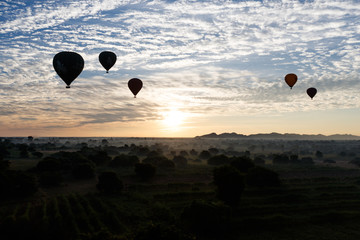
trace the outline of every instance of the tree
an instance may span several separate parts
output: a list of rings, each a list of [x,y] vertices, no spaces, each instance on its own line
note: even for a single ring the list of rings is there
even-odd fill
[[[89,162],[90,163],[82,163],[75,166],[72,171],[72,175],[76,178],[79,179],[89,179],[95,177],[95,169],[94,165]]]
[[[184,157],[188,157],[188,155],[189,155],[187,151],[183,150],[181,150],[179,154],[180,156]]]
[[[245,186],[244,179],[243,175],[235,168],[231,166],[226,165],[214,169],[213,174],[214,183],[217,187],[217,197],[221,200],[226,204],[233,207],[237,206],[240,200],[243,191]]]
[[[119,193],[123,190],[124,186],[122,181],[121,180],[115,172],[108,171],[106,172],[102,172],[99,176],[98,178],[98,182],[96,186],[99,191],[106,194],[112,194]]]
[[[286,164],[290,162],[288,155],[284,154],[275,154],[273,157],[273,164]]]
[[[137,163],[139,163],[139,159],[137,156],[121,154],[117,156],[109,163],[110,168],[111,167],[132,167]]]
[[[219,150],[217,148],[211,147],[213,148],[209,148],[208,151],[209,151],[211,155],[215,155],[219,154]]]
[[[43,153],[38,151],[33,152],[31,153],[34,157],[38,158],[42,158],[43,157]]]
[[[140,177],[142,181],[143,180],[145,181],[148,180],[149,180],[155,176],[156,171],[156,167],[151,164],[147,163],[138,163],[136,164],[135,165],[135,171],[136,175]]]
[[[104,165],[110,162],[111,160],[111,158],[106,151],[96,151],[95,153],[88,156],[88,159],[95,163],[96,165],[101,166],[99,165]]]
[[[47,187],[60,186],[63,181],[63,177],[60,171],[48,171],[44,172],[41,172],[39,176],[39,182],[41,186]]]
[[[62,166],[60,160],[51,157],[47,157],[42,160],[39,161],[36,167],[40,172],[58,171],[60,171],[62,170]]]
[[[246,176],[246,181],[247,185],[251,186],[260,187],[265,187],[276,186],[280,185],[280,182],[279,175],[275,172],[269,169],[264,168],[264,167],[257,166],[249,170],[248,174]]]
[[[193,156],[197,156],[198,154],[198,153],[195,149],[191,149],[190,152],[191,155]]]
[[[234,157],[230,160],[232,160],[230,164],[232,166],[241,172],[245,173],[249,171],[249,169],[253,168],[255,166],[251,159],[249,157],[245,156],[240,156],[242,157]]]
[[[254,164],[264,165],[265,163],[265,159],[264,158],[260,156],[256,156],[254,159]]]
[[[230,160],[226,155],[222,154],[220,155],[218,155],[211,157],[207,160],[207,164],[210,165],[220,165],[229,164]]]
[[[38,190],[38,184],[34,175],[21,171],[8,170],[0,174],[0,196],[19,197],[24,197],[32,195]]]
[[[187,165],[187,159],[184,157],[180,155],[178,156],[174,156],[173,158],[173,162],[174,162],[176,166],[181,167],[183,167]]]
[[[323,153],[321,151],[317,150],[315,154],[315,156],[319,159],[323,158]]]
[[[206,150],[204,150],[199,154],[199,158],[201,159],[205,159],[205,160],[210,158],[211,156],[210,152]]]

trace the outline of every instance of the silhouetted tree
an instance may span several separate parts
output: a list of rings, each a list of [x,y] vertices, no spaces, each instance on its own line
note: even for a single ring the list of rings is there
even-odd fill
[[[321,151],[317,150],[315,154],[315,156],[319,159],[323,158],[323,153]]]
[[[209,148],[208,151],[209,151],[211,155],[215,155],[219,154],[219,150],[217,148],[211,147],[213,148]]]
[[[185,157],[178,155],[180,156],[174,156],[173,161],[174,162],[176,166],[181,167],[183,167],[187,165],[187,159]]]
[[[119,193],[123,190],[124,186],[123,183],[116,173],[108,171],[109,172],[103,172],[99,175],[98,180],[98,182],[96,186],[99,191],[106,194],[112,194]]]
[[[31,174],[21,171],[8,170],[6,171],[0,172],[0,196],[5,197],[24,197],[32,195],[38,190],[38,184],[35,176]]]
[[[264,158],[260,156],[256,156],[254,159],[254,164],[263,165],[265,164],[265,159]]]
[[[290,155],[290,159],[289,157],[291,163],[298,163],[299,161],[298,155],[294,154]]]
[[[199,158],[202,159],[204,159],[205,160],[210,158],[211,156],[210,152],[206,150],[204,150],[199,154]]]
[[[73,177],[77,179],[89,179],[95,177],[95,166],[90,162],[86,163],[81,163],[77,165],[73,168],[72,173]]]
[[[42,152],[36,151],[31,153],[34,157],[38,158],[42,158],[44,154]]]
[[[101,166],[99,165],[104,165],[108,164],[111,160],[111,158],[106,151],[96,151],[95,153],[88,156],[88,159],[95,163],[96,165]]]
[[[101,144],[104,145],[108,145],[109,143],[107,139],[102,139]]]
[[[246,181],[247,185],[252,186],[259,187],[263,187],[276,186],[280,185],[280,182],[279,175],[275,172],[269,169],[264,168],[264,167],[257,166],[255,167],[250,169],[247,175],[246,176]]]
[[[37,170],[38,170],[41,172],[59,171],[63,170],[62,169],[62,166],[60,160],[50,157],[43,158],[45,159],[40,160],[36,166]]]
[[[310,164],[310,165],[314,164],[314,162],[312,158],[310,157],[303,157],[302,159],[301,157],[300,163],[303,164]]]
[[[243,175],[235,168],[231,166],[226,165],[214,169],[213,174],[214,183],[217,187],[217,197],[221,200],[226,204],[230,206],[237,206],[240,200],[243,191],[245,186],[244,179]]]
[[[235,157],[231,158],[231,163],[229,164],[241,172],[245,173],[249,171],[249,169],[253,168],[255,166],[251,159],[250,158],[246,156],[241,156],[243,157]]]
[[[63,181],[63,177],[60,171],[48,171],[44,172],[41,172],[39,175],[39,182],[41,186],[46,187],[60,186]]]
[[[146,158],[141,162],[144,163],[148,163],[158,167],[168,168],[172,168],[175,167],[174,163],[165,157],[161,155],[157,155],[155,156],[150,156]]]
[[[114,167],[132,167],[137,163],[139,163],[139,159],[137,156],[131,155],[119,154],[121,155],[116,156],[109,164],[109,166]]]
[[[197,156],[198,154],[198,152],[196,150],[192,149],[191,148],[190,153],[192,156]]]
[[[273,159],[273,164],[286,164],[290,162],[288,155],[284,154],[274,154]]]
[[[179,154],[180,156],[184,157],[188,157],[189,155],[187,151],[183,150],[181,150]]]
[[[156,171],[156,167],[151,164],[147,163],[139,163],[135,164],[135,171],[136,175],[140,177],[140,179],[145,180],[143,181],[149,180],[155,176]]]
[[[207,164],[210,165],[220,165],[229,164],[230,162],[230,160],[226,155],[222,154],[220,155],[218,155],[210,157],[207,161]]]

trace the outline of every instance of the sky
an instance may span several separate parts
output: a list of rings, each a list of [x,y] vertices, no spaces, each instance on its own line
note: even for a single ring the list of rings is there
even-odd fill
[[[0,5],[0,136],[17,136],[142,137],[191,137],[211,133],[235,132],[243,134],[267,133],[330,134],[360,134],[360,1],[319,0],[309,1],[288,0],[270,1],[234,1],[156,0],[152,1],[132,0],[20,0],[1,0]],[[56,53],[70,50],[81,55],[85,63],[83,71],[71,85],[70,90],[53,69],[52,60]],[[117,56],[117,61],[107,74],[97,58],[102,51],[113,51]],[[143,80],[143,87],[135,99],[126,84],[132,77]],[[287,73],[295,73],[299,80],[291,90],[284,80]],[[317,95],[311,100],[305,91],[311,87],[317,88]]]

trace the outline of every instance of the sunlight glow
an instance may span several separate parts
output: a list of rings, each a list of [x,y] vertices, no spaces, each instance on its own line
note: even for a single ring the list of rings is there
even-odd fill
[[[175,109],[170,110],[170,111],[162,113],[163,117],[162,123],[167,127],[171,128],[174,130],[178,130],[179,128],[183,123],[186,117],[184,113]]]

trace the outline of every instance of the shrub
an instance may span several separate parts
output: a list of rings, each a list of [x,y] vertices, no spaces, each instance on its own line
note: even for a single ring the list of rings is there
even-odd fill
[[[155,176],[156,171],[156,167],[151,164],[147,163],[139,163],[135,164],[135,171],[136,175],[140,177],[143,181],[149,180]]]
[[[226,165],[214,169],[213,173],[214,183],[217,187],[217,197],[221,200],[226,204],[230,206],[237,206],[240,200],[243,191],[245,186],[244,182],[244,178],[242,174],[235,168],[231,166]]]
[[[121,180],[115,172],[103,172],[99,175],[98,179],[98,183],[96,186],[99,191],[106,194],[110,194],[119,193],[123,190],[124,186],[122,181]]]
[[[246,181],[247,185],[252,186],[260,187],[277,186],[280,184],[280,180],[278,174],[272,170],[257,166],[251,169],[250,169],[246,177]]]

